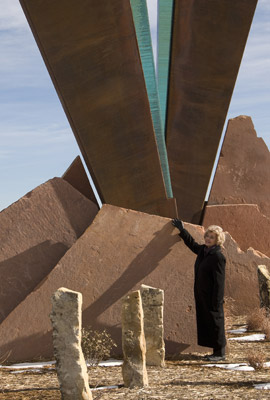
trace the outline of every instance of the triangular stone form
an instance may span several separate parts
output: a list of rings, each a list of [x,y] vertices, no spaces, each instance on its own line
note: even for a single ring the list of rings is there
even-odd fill
[[[263,139],[257,136],[251,117],[247,116],[239,116],[229,120],[215,176],[208,201],[208,205],[225,204],[257,204],[261,212],[265,215],[270,218],[270,153],[268,148]]]
[[[47,276],[67,251],[91,223],[98,211],[97,206],[61,178],[54,178],[39,186],[5,209],[0,214],[0,240],[1,244],[0,255],[0,322]]]
[[[94,329],[107,328],[119,345],[117,352],[121,353],[121,299],[129,292],[140,288],[141,283],[163,289],[165,301],[164,312],[164,335],[167,355],[186,351],[203,350],[196,345],[195,310],[193,295],[193,268],[195,256],[183,243],[169,219],[104,204],[91,225],[59,262],[44,282],[21,303],[3,322],[0,327],[0,355],[12,350],[9,360],[19,360],[52,356],[52,345],[49,315],[51,308],[50,297],[58,288],[64,286],[83,294],[83,325],[91,325]],[[270,259],[252,250],[243,253],[232,238],[227,233],[224,252],[227,258],[226,287],[226,295],[234,298],[238,313],[245,313],[259,305],[257,266],[262,264],[270,267]],[[203,243],[203,228],[195,225],[184,224],[189,231],[198,242]]]

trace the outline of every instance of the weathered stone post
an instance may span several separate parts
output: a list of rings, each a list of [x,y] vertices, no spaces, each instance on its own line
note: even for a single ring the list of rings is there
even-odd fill
[[[154,366],[164,367],[165,363],[165,353],[164,334],[163,319],[164,297],[164,291],[161,289],[155,288],[145,285],[141,285],[140,291],[141,293],[142,303],[144,315],[144,329],[146,344],[146,364]]]
[[[56,361],[56,366],[57,374],[60,386],[61,396],[63,400],[92,400],[92,396],[89,387],[86,363],[81,348],[81,335],[82,297],[81,293],[69,290],[65,288],[60,288],[52,295],[52,310],[50,317],[53,327],[53,337],[54,353]]]
[[[124,362],[122,366],[122,373],[125,386],[132,388],[133,387],[143,387],[148,385],[148,380],[146,368],[146,350],[143,323],[143,312],[140,291],[134,291],[123,298],[122,309],[122,345],[124,358]]]
[[[266,266],[264,265],[259,265],[258,268],[259,291],[260,297],[260,306],[266,308],[269,312],[270,306],[270,275]]]

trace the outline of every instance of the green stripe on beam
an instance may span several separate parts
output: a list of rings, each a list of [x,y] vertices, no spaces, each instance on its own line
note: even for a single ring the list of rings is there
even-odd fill
[[[158,87],[160,103],[162,126],[165,133],[166,116],[167,104],[168,84],[169,74],[170,58],[171,40],[172,24],[174,1],[172,0],[158,0]]]
[[[146,0],[130,0],[136,32],[140,54],[144,75],[152,117],[157,143],[159,154],[167,195],[170,199],[173,197],[167,154],[164,131],[162,124],[156,78],[152,45],[149,21]]]

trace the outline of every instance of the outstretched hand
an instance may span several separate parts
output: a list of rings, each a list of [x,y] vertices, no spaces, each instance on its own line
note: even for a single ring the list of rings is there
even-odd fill
[[[182,221],[176,218],[172,220],[172,225],[179,229],[180,233],[184,228],[184,226]]]

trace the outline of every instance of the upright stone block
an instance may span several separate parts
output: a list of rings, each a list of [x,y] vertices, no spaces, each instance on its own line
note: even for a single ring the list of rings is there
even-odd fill
[[[155,288],[145,285],[141,285],[140,289],[142,301],[143,310],[144,314],[144,331],[146,343],[146,364],[155,366],[164,367],[165,363],[165,353],[164,334],[163,319],[164,297],[164,290],[159,289]]]
[[[270,275],[268,270],[266,266],[264,265],[259,265],[258,268],[259,291],[260,293],[260,306],[265,308],[269,310],[270,308]]]
[[[89,387],[88,380],[87,369],[81,347],[81,331],[82,309],[82,297],[81,293],[69,290],[65,288],[61,288],[56,291],[52,297],[52,311],[50,316],[53,327],[53,337],[54,353],[56,361],[56,368],[61,392],[62,400],[92,400],[92,396]]]
[[[122,344],[124,360],[122,370],[123,378],[125,386],[132,388],[133,387],[143,387],[148,385],[148,380],[146,368],[146,348],[143,321],[143,311],[140,291],[134,291],[123,298],[122,307]]]

